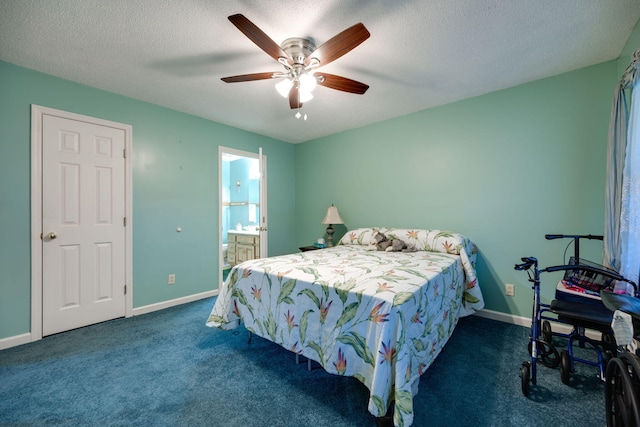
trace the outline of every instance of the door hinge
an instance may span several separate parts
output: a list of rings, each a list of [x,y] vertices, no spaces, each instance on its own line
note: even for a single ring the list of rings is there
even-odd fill
[[[125,283],[124,288],[124,295],[128,294],[127,293],[127,286]]]
[[[126,217],[123,217],[123,226],[127,227],[126,226],[127,224],[127,220]]]
[[[127,154],[126,149],[123,149],[123,158],[127,159],[125,158],[127,158]]]

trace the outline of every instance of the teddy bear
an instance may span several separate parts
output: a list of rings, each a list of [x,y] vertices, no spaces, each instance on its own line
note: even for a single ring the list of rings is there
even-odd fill
[[[373,236],[370,242],[368,249],[376,251],[399,252],[412,252],[416,251],[415,245],[406,243],[403,240],[393,237],[390,238],[378,231],[376,231]]]
[[[384,234],[376,230],[370,241],[369,250],[378,251],[384,251],[388,249],[392,245],[392,241],[387,238]]]
[[[394,238],[391,238],[392,245],[386,248],[386,252],[413,252],[417,250],[414,245],[410,243],[407,243],[400,239]]]
[[[399,252],[403,250],[405,246],[405,242],[399,239],[392,239],[391,242],[391,246],[387,247],[386,250],[388,252]]]
[[[406,243],[404,248],[401,250],[404,252],[415,252],[418,250],[414,244],[410,243]]]

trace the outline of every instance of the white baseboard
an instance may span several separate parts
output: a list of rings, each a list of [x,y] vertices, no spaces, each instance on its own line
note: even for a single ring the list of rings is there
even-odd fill
[[[195,301],[211,297],[218,295],[219,290],[215,289],[217,290],[208,291],[201,293],[166,301],[161,302],[139,307],[133,309],[133,316],[140,315],[150,313],[159,310]]]
[[[18,335],[11,337],[0,339],[0,350],[28,343],[32,341],[31,337],[31,333],[26,333],[24,334]]]
[[[483,309],[483,310],[476,312],[475,315],[486,318],[503,322],[517,325],[527,327],[531,327],[531,318],[527,317],[517,316],[511,314],[499,312],[491,310]]]
[[[133,309],[133,315],[140,315],[163,309],[211,297],[218,295],[218,289],[201,293],[153,304],[136,308]],[[2,350],[24,344],[32,342],[31,332],[0,339],[0,350]]]
[[[532,326],[532,321],[530,317],[524,317],[485,309],[475,313],[475,315],[486,318],[529,328]],[[569,334],[572,330],[572,326],[564,323],[555,322],[551,321],[552,331],[564,334]],[[586,336],[597,341],[602,337],[600,332],[587,329],[585,332]]]
[[[201,293],[140,307],[133,309],[133,316],[150,313],[159,310],[195,301],[211,297],[218,295],[218,289]],[[485,309],[478,312],[475,315],[486,318],[529,328],[531,327],[531,318],[519,316]],[[32,341],[30,332],[10,337],[0,339],[0,350],[28,343]],[[553,331],[568,334],[572,329],[570,325],[561,323],[553,322],[552,327]],[[596,339],[600,338],[599,332],[587,330],[587,336]]]

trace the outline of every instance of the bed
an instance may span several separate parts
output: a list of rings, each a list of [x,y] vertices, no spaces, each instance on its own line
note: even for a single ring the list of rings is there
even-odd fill
[[[234,267],[221,287],[206,325],[227,330],[243,325],[247,330],[282,346],[292,352],[318,362],[328,373],[355,377],[369,389],[368,411],[376,417],[384,417],[392,407],[395,426],[411,426],[413,419],[413,396],[417,393],[419,378],[433,362],[450,337],[460,317],[469,315],[484,307],[483,297],[477,282],[475,267],[477,249],[473,242],[461,234],[436,230],[414,229],[362,228],[346,232],[336,247],[247,261]],[[416,248],[416,252],[386,252],[373,250],[369,243],[376,232],[400,239]]]

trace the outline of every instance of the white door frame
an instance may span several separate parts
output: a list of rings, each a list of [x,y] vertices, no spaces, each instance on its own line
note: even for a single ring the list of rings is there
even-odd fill
[[[218,264],[219,268],[218,281],[218,290],[222,284],[222,267],[224,263],[223,259],[222,238],[222,216],[223,206],[222,185],[223,181],[222,172],[222,157],[223,153],[235,155],[242,157],[258,159],[260,170],[260,187],[259,191],[260,205],[260,214],[259,225],[261,229],[259,232],[260,240],[260,258],[268,257],[268,239],[267,226],[268,222],[267,211],[267,168],[266,155],[262,154],[261,147],[258,153],[249,152],[222,146],[218,146],[218,213],[219,217],[218,232],[219,260]]]
[[[132,126],[128,125],[32,104],[31,113],[31,341],[41,340],[43,335],[42,324],[42,243],[42,147],[42,128],[43,116],[47,115],[120,129],[125,133],[125,212],[126,219],[125,236],[125,279],[126,283],[125,308],[125,316],[130,317],[133,313],[132,247],[132,167],[131,163],[132,131]]]

